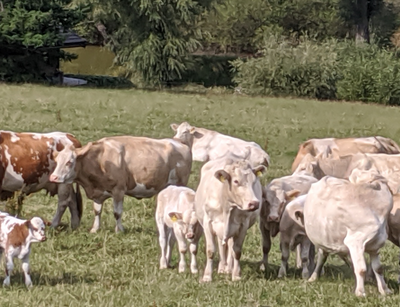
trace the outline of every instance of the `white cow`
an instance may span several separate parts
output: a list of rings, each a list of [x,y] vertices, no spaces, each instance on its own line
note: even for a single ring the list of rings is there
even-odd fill
[[[164,269],[169,267],[170,260],[173,247],[176,240],[178,241],[178,247],[180,255],[179,272],[184,272],[186,267],[185,256],[187,249],[186,239],[189,243],[191,256],[191,273],[198,273],[196,259],[198,243],[202,233],[202,228],[199,224],[197,217],[195,213],[194,204],[195,192],[190,188],[171,185],[160,192],[157,197],[156,221],[159,233],[159,242],[161,250],[160,269]]]
[[[180,139],[182,134],[189,132],[195,135],[194,136],[192,150],[193,161],[205,162],[214,160],[225,156],[231,153],[235,154],[237,157],[249,160],[253,167],[261,165],[268,167],[270,163],[270,157],[256,142],[250,142],[203,128],[195,127],[186,122],[179,124],[171,124],[171,127],[176,133],[175,137]]]
[[[313,281],[317,279],[329,253],[333,253],[345,257],[350,253],[357,282],[355,294],[359,296],[365,296],[364,283],[367,268],[364,257],[364,251],[370,255],[372,268],[377,279],[379,292],[385,294],[390,292],[384,281],[379,256],[379,250],[385,243],[388,236],[386,230],[388,217],[393,205],[392,195],[385,179],[381,176],[371,172],[368,179],[363,172],[363,177],[356,178],[355,183],[329,176],[323,178],[318,182],[312,185],[307,196],[304,207],[304,215],[299,210],[295,213],[303,219],[307,235],[315,247],[319,249],[317,265],[309,281]]]
[[[201,168],[201,177],[195,198],[195,203],[196,213],[203,227],[206,241],[206,250],[207,262],[202,281],[207,282],[212,281],[212,268],[215,251],[215,244],[214,239],[217,238],[220,260],[218,268],[218,273],[232,273],[232,281],[240,280],[240,266],[239,262],[241,255],[242,246],[246,235],[247,229],[254,224],[259,214],[259,209],[262,202],[262,188],[257,175],[261,172],[265,171],[265,167],[261,165],[256,168],[252,167],[249,161],[240,159],[232,155],[208,162]]]

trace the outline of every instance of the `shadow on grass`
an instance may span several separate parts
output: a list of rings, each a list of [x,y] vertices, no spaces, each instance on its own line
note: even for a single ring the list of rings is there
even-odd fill
[[[91,284],[95,281],[93,278],[85,276],[79,276],[72,273],[65,273],[61,276],[49,276],[41,274],[37,272],[31,272],[31,277],[33,286],[55,286],[61,284],[67,284],[69,285],[86,283],[87,284]],[[15,272],[11,277],[11,285],[21,285],[25,286],[25,281],[23,272]]]

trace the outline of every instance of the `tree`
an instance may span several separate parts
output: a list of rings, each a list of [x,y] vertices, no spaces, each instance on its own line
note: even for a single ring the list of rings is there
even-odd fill
[[[0,79],[23,81],[41,78],[38,65],[48,62],[50,53],[53,59],[63,58],[68,59],[70,55],[56,48],[52,49],[47,49],[50,47],[60,46],[64,39],[63,30],[67,30],[72,28],[84,17],[79,8],[69,8],[70,0],[2,0],[0,7],[0,61],[3,65],[0,66]]]
[[[187,69],[190,63],[188,54],[197,49],[200,45],[199,41],[203,35],[198,25],[201,14],[206,7],[210,4],[211,0],[165,0],[161,1],[149,0],[94,0],[94,20],[98,28],[101,27],[106,36],[107,44],[116,55],[116,62],[126,68],[132,73],[139,73],[146,82],[166,82],[180,78],[182,73]]]

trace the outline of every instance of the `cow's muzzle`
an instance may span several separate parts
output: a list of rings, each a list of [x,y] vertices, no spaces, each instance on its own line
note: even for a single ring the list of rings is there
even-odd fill
[[[194,238],[194,233],[190,233],[192,232],[186,234],[186,238],[189,240],[193,240]]]
[[[47,240],[47,237],[45,236],[43,236],[40,241],[43,242]]]
[[[278,223],[279,221],[279,216],[277,215],[269,215],[267,218],[267,222],[274,222]]]
[[[253,211],[257,210],[260,206],[260,202],[258,201],[253,201],[249,203],[247,207],[248,209],[248,211]]]
[[[59,177],[57,175],[51,174],[49,178],[50,182],[54,182],[57,183],[61,182]]]

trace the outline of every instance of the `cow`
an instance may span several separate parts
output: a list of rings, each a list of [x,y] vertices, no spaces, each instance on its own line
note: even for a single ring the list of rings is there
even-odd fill
[[[231,273],[233,282],[241,279],[240,265],[241,251],[247,230],[256,222],[262,202],[262,186],[257,176],[261,175],[265,170],[265,165],[254,166],[249,162],[231,154],[227,156],[205,163],[201,169],[201,176],[195,197],[195,204],[196,214],[204,230],[206,242],[206,253],[207,261],[202,282],[210,282],[212,278],[212,268],[215,251],[215,245],[214,238],[216,237],[218,243],[220,259],[218,269],[218,273]]]
[[[169,185],[186,186],[189,178],[192,162],[191,149],[186,143],[179,139],[153,139],[144,137],[124,136],[115,136],[113,137],[106,137],[94,142],[90,142],[81,148],[67,147],[63,150],[54,154],[57,165],[50,177],[50,181],[60,183],[71,183],[75,181],[83,187],[88,198],[94,201],[93,205],[95,217],[91,232],[96,232],[99,228],[103,202],[112,196],[114,207],[114,215],[116,222],[115,232],[123,231],[122,221],[123,201],[125,194],[139,199],[152,197]]]
[[[3,283],[5,287],[10,285],[10,276],[14,267],[13,260],[16,257],[22,260],[22,269],[24,273],[26,286],[31,288],[32,284],[30,275],[29,262],[29,258],[31,247],[31,243],[39,242],[43,242],[46,240],[45,229],[45,223],[40,217],[34,217],[28,220],[19,219],[1,211],[0,214],[0,260],[3,252],[5,253],[6,267],[6,277]]]
[[[194,161],[205,162],[211,161],[225,156],[228,154],[232,153],[241,158],[249,160],[253,167],[256,167],[260,165],[267,167],[270,165],[270,157],[257,143],[245,141],[234,137],[222,134],[218,132],[202,128],[195,127],[186,122],[179,124],[172,123],[171,126],[172,130],[176,132],[175,137],[180,138],[182,134],[187,133],[189,130],[194,136],[193,140],[192,153]]]
[[[393,196],[393,207],[390,213],[388,221],[388,227],[389,231],[388,232],[388,239],[394,244],[399,247],[400,247],[400,194],[396,194],[394,195]],[[399,272],[398,282],[400,285],[400,274]],[[400,260],[399,262],[400,265]],[[399,258],[400,259],[400,255]]]
[[[343,179],[327,176],[311,186],[304,205],[304,211],[296,211],[295,215],[299,216],[305,226],[306,233],[312,243],[319,249],[317,265],[309,281],[314,281],[318,278],[329,253],[339,254],[343,259],[349,254],[352,261],[357,283],[355,292],[356,296],[365,296],[364,283],[367,268],[364,257],[364,251],[370,255],[371,263],[378,285],[379,292],[383,295],[391,292],[385,284],[382,267],[379,258],[379,249],[383,247],[388,236],[386,228],[390,212],[393,206],[393,197],[385,179],[374,172],[370,172],[367,180],[360,178],[354,183]]]
[[[264,189],[264,202],[260,212],[260,229],[262,236],[263,259],[261,268],[266,270],[268,263],[268,256],[271,246],[271,237],[275,237],[278,233],[280,220],[283,213],[288,202],[300,195],[306,195],[312,184],[319,180],[305,172],[299,172],[297,173],[272,180]]]
[[[198,221],[195,211],[194,204],[195,193],[192,189],[185,187],[180,187],[171,185],[160,192],[157,196],[157,205],[155,217],[157,226],[159,233],[159,242],[161,250],[160,265],[160,269],[164,269],[170,266],[171,254],[175,241],[178,241],[178,249],[180,254],[179,273],[184,272],[186,267],[185,256],[187,249],[186,241],[188,241],[191,255],[191,263],[190,267],[193,274],[198,273],[196,258],[199,240],[202,234],[202,228]]]
[[[280,236],[280,247],[282,255],[282,260],[280,269],[278,275],[279,278],[286,276],[290,251],[294,249],[296,246],[300,246],[300,250],[302,269],[302,277],[307,280],[310,276],[310,271],[314,269],[314,263],[315,251],[314,247],[306,234],[304,226],[299,219],[297,212],[303,212],[305,200],[306,200],[307,194],[298,197],[287,204],[281,218],[279,226]]]
[[[40,133],[20,133],[8,131],[0,131],[0,189],[3,199],[8,196],[12,196],[16,191],[21,191],[24,196],[45,189],[51,196],[58,195],[58,205],[56,213],[52,221],[52,227],[57,227],[60,223],[63,214],[68,206],[71,213],[71,227],[74,229],[79,226],[82,213],[82,198],[80,192],[79,186],[76,186],[76,192],[71,184],[56,184],[49,181],[49,174],[55,169],[55,163],[52,157],[53,151],[62,150],[65,146],[72,145],[76,147],[81,147],[80,142],[71,134],[62,132]]]
[[[400,147],[391,139],[379,136],[373,137],[349,138],[337,139],[339,138],[310,139],[300,145],[298,152],[292,165],[292,172],[294,172],[306,154],[310,154],[314,156],[320,155],[324,158],[332,157],[334,158],[338,158],[342,156],[351,155],[358,153],[373,153],[396,154],[400,154]]]

